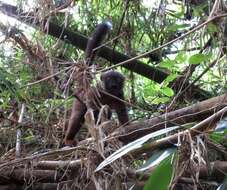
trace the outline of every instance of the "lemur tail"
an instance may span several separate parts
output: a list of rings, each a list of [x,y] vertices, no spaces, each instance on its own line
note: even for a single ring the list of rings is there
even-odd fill
[[[112,23],[109,21],[105,21],[97,26],[94,32],[88,42],[87,45],[85,53],[88,66],[89,65],[91,65],[93,60],[95,56],[97,51],[93,51],[93,49],[94,49],[101,45],[102,41],[103,41],[107,34],[112,28]]]

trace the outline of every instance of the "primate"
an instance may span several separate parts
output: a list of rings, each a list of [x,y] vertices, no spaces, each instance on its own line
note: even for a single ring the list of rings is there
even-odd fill
[[[85,104],[84,100],[85,92],[81,91],[80,89],[76,91],[76,97],[72,106],[72,110],[64,140],[64,144],[68,146],[75,146],[76,142],[74,139],[75,136],[81,128],[84,121],[84,116],[88,108],[92,108],[96,121],[101,107],[101,105],[108,105],[110,109],[115,110],[117,114],[120,125],[127,123],[129,121],[127,109],[125,103],[119,100],[120,99],[124,100],[124,96],[123,91],[125,77],[122,74],[113,70],[102,73],[100,78],[100,82],[94,87],[89,88],[86,94],[87,100]],[[112,27],[110,22],[104,22],[98,26],[91,38],[88,42],[86,50],[86,54],[87,64],[91,65],[94,58],[94,54],[93,49],[100,45],[105,36]],[[108,119],[112,116],[110,111],[107,115]],[[115,97],[120,98],[116,99]]]
[[[89,40],[87,44],[87,46],[85,52],[87,63],[89,66],[91,65],[97,51],[94,51],[94,49],[98,47],[104,39],[106,35],[112,28],[112,23],[108,21],[107,21],[98,25],[95,30],[92,36]]]

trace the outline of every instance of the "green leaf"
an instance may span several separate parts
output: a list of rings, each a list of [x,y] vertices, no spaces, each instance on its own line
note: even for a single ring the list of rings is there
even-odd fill
[[[171,155],[161,162],[155,169],[150,176],[146,184],[145,185],[143,190],[168,190],[168,187],[170,183],[172,178],[173,171],[172,156],[175,154],[171,154]]]
[[[188,24],[171,24],[173,25],[168,25],[170,26],[166,29],[169,31],[170,31],[174,32],[180,30],[178,29],[183,29],[189,26]]]
[[[183,52],[181,52],[177,54],[176,59],[175,57],[176,62],[183,63],[187,60],[187,55]]]
[[[152,83],[148,83],[150,84],[144,85],[144,87],[143,92],[145,96],[153,96],[157,95],[157,93],[160,89],[160,85],[158,84]]]
[[[189,64],[198,64],[204,61],[207,61],[209,57],[209,56],[202,54],[196,54],[192,55],[189,59]]]
[[[214,32],[218,32],[217,26],[214,24],[210,22],[207,26],[208,32],[211,34],[216,33]]]
[[[170,98],[166,97],[159,97],[161,98],[157,98],[154,100],[153,101],[154,104],[166,103],[166,102],[170,101]]]
[[[164,82],[165,82],[165,85],[167,83],[168,84],[178,77],[179,75],[175,73],[170,74],[167,78],[166,78]]]
[[[174,94],[174,92],[171,88],[167,87],[163,87],[161,90],[161,92],[165,95],[169,97],[172,97]]]
[[[171,67],[173,67],[175,63],[175,61],[173,60],[167,60],[163,61],[158,65],[163,68],[171,69]]]
[[[226,138],[227,134],[227,130],[222,131],[224,132],[214,132],[210,134],[209,135],[209,136],[214,142],[219,143],[226,147],[227,147],[227,142]]]

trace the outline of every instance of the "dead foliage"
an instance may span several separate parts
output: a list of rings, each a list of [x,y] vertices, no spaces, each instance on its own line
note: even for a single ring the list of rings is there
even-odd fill
[[[13,188],[11,184],[16,184],[16,187],[37,188],[45,186],[46,189],[56,188],[65,189],[128,189],[133,185],[141,189],[151,173],[155,170],[156,166],[148,169],[142,172],[135,170],[142,164],[138,163],[148,159],[156,150],[170,146],[174,143],[178,143],[178,155],[174,162],[174,177],[171,184],[171,189],[183,188],[184,189],[192,189],[196,187],[198,189],[210,189],[217,186],[218,183],[222,181],[227,171],[227,153],[225,147],[215,143],[209,139],[208,134],[215,128],[216,124],[227,112],[226,102],[218,111],[206,113],[206,118],[202,120],[190,129],[184,128],[182,121],[180,129],[166,136],[146,142],[141,147],[129,152],[97,172],[96,170],[99,164],[124,145],[124,138],[118,136],[116,131],[120,129],[114,121],[105,121],[97,126],[92,115],[92,110],[89,110],[86,115],[86,123],[88,130],[87,136],[84,140],[80,141],[76,147],[44,150],[37,152],[32,151],[36,145],[22,145],[22,151],[21,158],[15,160],[15,149],[6,150],[2,151],[0,170],[1,179],[0,183]],[[137,121],[136,124],[132,123],[125,127],[134,126],[134,133],[142,126],[144,121]],[[215,100],[226,100],[227,93]],[[133,138],[133,140],[125,139],[127,143],[142,137],[142,135]],[[155,122],[151,125],[147,125],[147,128],[155,126]],[[156,124],[160,123],[165,122],[159,120]],[[15,129],[11,136],[15,136]],[[102,110],[99,116],[102,117]],[[205,108],[209,108],[208,103]],[[133,131],[127,135],[133,134]]]

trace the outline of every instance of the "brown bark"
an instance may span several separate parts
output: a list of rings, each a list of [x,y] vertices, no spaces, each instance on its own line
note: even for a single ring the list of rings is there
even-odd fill
[[[223,95],[206,100],[178,110],[161,115],[157,117],[152,118],[148,120],[142,121],[138,121],[134,122],[127,126],[118,129],[110,136],[118,136],[120,140],[126,143],[130,142],[149,133],[168,127],[175,125],[182,125],[191,122],[196,122],[201,121],[222,108],[227,105],[227,93],[223,94]],[[211,122],[208,126],[213,124]]]
[[[0,180],[0,184],[16,183],[20,184],[25,182],[25,180],[27,181],[32,180],[33,182],[50,183],[54,183],[66,180],[66,175],[63,174],[63,172],[59,172],[55,170],[39,170],[23,169],[19,169],[7,168],[9,169],[1,170],[0,172],[0,176],[1,176]]]
[[[60,168],[63,169],[74,169],[74,170],[79,168],[81,165],[86,159],[85,158],[82,162],[82,160],[62,161],[39,161],[35,167],[40,169],[51,170],[55,170]]]
[[[0,185],[0,190],[22,190],[22,186],[18,184],[11,184],[13,183],[5,185]]]
[[[42,183],[58,183],[62,181],[66,180],[66,175],[64,175],[57,171],[49,170],[38,170],[14,169],[10,168],[12,169],[4,170],[0,171],[1,181],[0,179],[0,184],[5,184],[14,183],[23,184],[23,183],[32,179],[34,183],[35,182],[39,182],[42,187]],[[227,162],[225,161],[216,161],[211,163],[211,169],[209,172],[207,166],[201,166],[200,171],[200,178],[203,179],[209,178],[208,177],[221,182],[224,178],[225,177],[225,173],[227,173]],[[154,167],[147,171],[146,173],[142,172],[143,178],[143,180],[145,180],[150,176],[150,172],[154,171]],[[137,174],[130,170],[128,174],[128,176],[135,178],[137,175],[140,179],[141,175],[139,173]],[[58,165],[62,165],[61,161],[55,161],[57,166]],[[52,184],[48,187],[52,188]],[[3,187],[7,189],[5,186]]]
[[[221,182],[224,180],[225,176],[227,173],[227,161],[214,161],[216,162],[212,162],[211,165],[210,171],[209,172],[208,167],[203,165],[200,169],[200,178],[204,179],[208,179],[206,178],[211,177],[211,179],[216,181]]]
[[[25,190],[23,189],[30,190],[56,190],[58,188],[58,184],[56,183],[38,183],[31,185],[25,186],[27,185],[14,184],[10,183],[12,184],[2,185],[0,185],[0,190]]]

